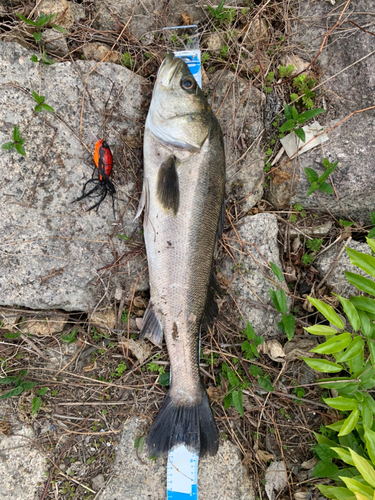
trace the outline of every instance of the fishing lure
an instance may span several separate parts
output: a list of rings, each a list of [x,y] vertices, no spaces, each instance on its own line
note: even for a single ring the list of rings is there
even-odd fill
[[[97,170],[98,178],[94,178],[96,170],[93,171],[93,178],[86,182],[82,190],[82,196],[72,201],[72,203],[79,201],[87,197],[99,197],[99,200],[92,206],[85,211],[89,211],[95,208],[98,210],[100,205],[109,193],[112,197],[113,212],[115,217],[114,198],[116,191],[114,185],[109,178],[111,174],[113,165],[113,159],[112,154],[108,145],[104,140],[99,140],[95,145],[93,157]],[[89,185],[93,184],[94,186],[91,190],[87,191]]]

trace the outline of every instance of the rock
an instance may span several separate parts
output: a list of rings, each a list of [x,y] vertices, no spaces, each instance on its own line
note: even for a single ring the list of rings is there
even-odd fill
[[[374,280],[373,278],[359,268],[351,264],[350,259],[345,249],[337,261],[338,256],[346,242],[346,241],[337,244],[325,252],[314,261],[314,265],[318,270],[322,277],[326,276],[332,265],[335,264],[333,269],[326,281],[327,284],[333,287],[333,291],[339,295],[348,298],[353,295],[359,295],[361,292],[347,281],[344,272],[347,271],[359,274],[367,278]],[[371,255],[371,249],[367,244],[358,242],[351,240],[347,246],[347,247],[366,254]]]
[[[55,53],[59,55],[63,56],[69,53],[69,50],[66,39],[66,34],[62,33],[55,29],[47,29],[42,32],[43,40],[46,44],[46,49]]]
[[[90,321],[95,327],[98,331],[104,334],[109,334],[111,329],[115,329],[117,320],[115,312],[113,309],[108,309],[104,311],[97,311],[93,312],[90,318]]]
[[[289,54],[282,56],[280,60],[281,64],[282,65],[287,68],[289,66],[294,66],[294,69],[290,75],[290,76],[294,76],[301,72],[305,70],[309,63],[302,60],[298,55],[294,54]]]
[[[19,322],[20,316],[19,312],[18,314],[14,311],[3,308],[0,308],[0,328],[6,328],[10,330],[12,330]]]
[[[119,344],[126,350],[127,345],[131,352],[137,359],[140,365],[151,355],[152,350],[152,346],[150,343],[143,340],[135,340],[130,338],[128,343],[127,340],[124,340]]]
[[[269,278],[276,279],[266,263],[272,262],[282,269],[277,241],[278,228],[276,216],[268,213],[261,213],[244,219],[237,225],[236,230],[243,243],[239,242],[234,232],[225,235],[224,244],[227,238],[233,254],[233,259],[226,255],[221,267],[221,271],[226,277],[231,286],[229,292],[234,298],[239,309],[236,313],[241,318],[241,327],[245,326],[248,320],[258,336],[274,336],[278,331],[277,323],[281,320],[281,315],[275,311],[269,292],[269,288],[277,289]]]
[[[293,166],[291,170],[294,174],[285,186],[275,187],[275,191],[287,191],[287,196],[273,196],[277,208],[283,208],[301,202],[305,208],[316,210],[328,210],[335,215],[347,219],[348,215],[357,222],[370,222],[370,211],[375,207],[375,177],[369,173],[375,171],[375,136],[371,132],[375,115],[375,109],[357,114],[329,133],[329,142],[325,144],[323,150],[319,147],[304,154],[292,162]],[[319,122],[323,124],[325,130],[337,124],[351,113],[374,105],[375,75],[373,68],[373,56],[360,60],[375,50],[375,37],[358,29],[350,33],[350,42],[343,45],[340,30],[335,30],[329,37],[329,42],[319,56],[319,65],[312,69],[318,79],[323,74],[319,82],[326,82],[317,92],[319,108],[325,103],[318,96],[323,91],[327,112],[319,116]],[[300,6],[295,13],[297,19],[292,26],[291,44],[299,49],[294,50],[304,59],[310,61],[318,52],[324,36],[337,19],[325,24],[333,7],[327,2],[312,2]],[[304,172],[305,167],[314,168],[320,176],[324,170],[322,163],[323,156],[331,162],[340,161],[331,177],[339,198],[317,191],[306,199],[306,194],[310,185]],[[373,21],[371,15],[373,4],[372,0],[358,0],[351,11],[345,12],[345,22],[353,21],[361,26]]]
[[[105,479],[103,475],[102,474],[98,474],[100,475],[95,476],[91,481],[92,488],[97,491],[99,490],[105,486]]]
[[[42,2],[38,4],[38,13],[41,14],[42,13],[48,15],[52,14],[56,14],[56,16],[52,21],[53,24],[56,24],[68,30],[71,28],[74,23],[80,19],[85,18],[84,8],[81,6],[76,4],[72,1],[64,0],[42,0]]]
[[[214,55],[220,55],[221,50],[226,43],[224,38],[222,34],[218,32],[213,32],[215,33],[210,33],[204,40],[203,44],[207,51],[211,52]]]
[[[67,318],[61,317],[61,314],[55,318],[35,319],[26,319],[22,324],[21,329],[23,333],[25,333],[41,337],[47,336],[51,336],[57,333],[62,332],[67,322]]]
[[[220,123],[223,132],[226,154],[227,176],[226,195],[229,202],[233,199],[242,200],[238,205],[239,212],[247,213],[261,198],[263,194],[263,179],[264,155],[255,146],[250,150],[255,140],[263,128],[263,121],[261,108],[264,98],[262,93],[245,80],[228,71],[217,71],[210,82],[209,87],[213,92],[208,99]]]
[[[159,459],[155,462],[148,459],[147,450],[144,449],[142,453],[138,452],[139,459],[133,446],[135,439],[142,434],[142,429],[149,424],[146,420],[132,419],[125,424],[117,449],[117,453],[114,465],[114,476],[103,492],[99,495],[98,500],[112,500],[116,498],[123,498],[129,500],[147,500],[151,498],[155,500],[164,500],[166,496],[166,459]],[[198,480],[198,487],[199,497],[205,500],[216,500],[223,497],[225,491],[225,500],[251,500],[255,498],[251,482],[244,467],[241,463],[241,456],[239,450],[228,440],[219,446],[218,454],[214,457],[204,458],[199,461]]]
[[[256,17],[252,19],[252,20],[250,25],[242,30],[244,34],[243,39],[244,46],[251,51],[258,48],[259,44],[263,44],[268,38],[268,30],[266,22],[263,18]]]
[[[83,46],[83,52],[86,60],[105,61],[105,62],[118,63],[122,60],[122,53],[115,51],[111,51],[109,47],[101,43],[97,42],[91,42]]]
[[[134,0],[106,0],[106,3],[101,0],[94,0],[94,4],[96,11],[95,22],[98,29],[105,30],[115,30],[127,24],[127,31],[143,42],[147,44],[149,37],[152,41],[153,37],[152,31],[162,28],[165,19],[165,26],[179,26],[183,24],[183,19],[191,18],[191,23],[194,24],[200,19],[205,17],[202,8],[196,6],[196,0],[184,0],[183,4],[180,0],[170,0],[165,9],[165,4],[163,0],[144,0],[141,2],[134,2]]]
[[[15,44],[0,42],[0,82],[2,89],[0,104],[0,145],[11,140],[14,126],[18,124],[25,141],[26,158],[14,151],[0,149],[0,163],[2,211],[0,230],[2,257],[0,264],[0,305],[14,305],[37,309],[92,310],[103,296],[109,301],[116,288],[121,288],[130,301],[138,274],[138,290],[148,289],[148,276],[143,271],[147,264],[141,250],[134,251],[134,247],[141,248],[142,241],[140,221],[133,222],[137,206],[136,183],[122,165],[133,160],[120,138],[125,127],[130,135],[139,134],[144,111],[140,112],[149,92],[147,82],[124,67],[103,62],[94,72],[97,62],[74,61],[47,66],[31,63],[30,58],[32,53]],[[111,147],[115,160],[112,177],[119,198],[115,200],[116,215],[125,214],[113,237],[114,225],[111,199],[104,200],[98,211],[83,212],[82,207],[90,208],[90,200],[72,204],[73,200],[81,195],[83,185],[91,178],[93,167],[91,153],[94,135],[101,137],[106,102],[108,109],[115,105],[113,120],[109,118],[107,140]],[[54,114],[43,111],[35,116],[33,109],[35,102],[29,93],[35,89],[54,110]],[[83,83],[89,73],[82,116],[82,144],[79,140]],[[110,267],[112,262],[128,253],[114,274]],[[130,241],[117,238],[116,234],[126,234]]]
[[[32,427],[24,425],[21,429],[17,429],[17,436],[3,436],[0,432],[0,477],[1,491],[0,495],[2,500],[34,500],[39,483],[45,483],[46,477],[47,465],[46,460],[39,451],[37,446],[31,440],[35,439]]]

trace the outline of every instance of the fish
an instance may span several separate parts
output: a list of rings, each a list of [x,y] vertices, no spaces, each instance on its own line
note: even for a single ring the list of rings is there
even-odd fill
[[[148,435],[148,446],[152,456],[165,456],[169,451],[182,444],[198,455],[215,455],[218,448],[218,433],[208,396],[199,373],[200,329],[204,321],[211,321],[217,313],[216,294],[220,289],[213,268],[213,258],[216,242],[221,236],[225,211],[225,156],[222,132],[218,121],[185,62],[170,52],[161,64],[156,78],[144,133],[144,175],[142,192],[137,217],[144,211],[144,234],[148,264],[150,288],[150,300],[144,316],[140,336],[160,346],[164,335],[170,360],[171,372],[170,387]]]

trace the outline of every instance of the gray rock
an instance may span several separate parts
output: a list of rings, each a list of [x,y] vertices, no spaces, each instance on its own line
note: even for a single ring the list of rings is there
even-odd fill
[[[207,97],[220,123],[224,137],[226,156],[227,174],[226,195],[229,202],[233,200],[240,201],[238,205],[238,213],[246,214],[261,198],[263,193],[264,155],[257,146],[257,139],[263,127],[262,106],[264,102],[264,95],[245,80],[228,71],[217,71],[208,85],[212,93]]]
[[[339,295],[348,298],[353,295],[359,295],[361,292],[347,281],[344,272],[347,271],[359,274],[367,278],[374,279],[366,273],[357,267],[351,264],[350,259],[346,251],[344,250],[339,258],[338,257],[345,242],[341,242],[325,252],[314,261],[314,265],[323,277],[332,269],[327,278],[326,283],[333,287],[333,291]],[[347,246],[352,249],[371,255],[371,249],[367,244],[358,242],[351,240]]]
[[[273,214],[262,213],[245,218],[237,225],[236,230],[241,243],[234,232],[225,235],[224,243],[228,244],[229,250],[233,253],[233,258],[226,256],[222,264],[221,270],[231,285],[229,292],[235,301],[238,308],[238,316],[242,318],[241,324],[245,327],[247,320],[251,323],[257,335],[266,336],[271,336],[278,332],[277,324],[281,319],[281,314],[276,312],[270,297],[269,288],[276,289],[273,283],[277,280],[268,266],[268,262],[272,262],[282,269],[277,242],[278,227],[276,218]]]
[[[69,50],[66,39],[66,36],[62,33],[55,29],[45,29],[43,32],[43,40],[46,44],[46,49],[55,53],[62,56],[68,54]]]
[[[170,0],[165,10],[165,2],[162,0],[144,0],[141,2],[134,2],[134,0],[107,0],[104,2],[101,0],[94,0],[94,4],[96,11],[96,25],[99,29],[106,30],[118,29],[122,25],[127,25],[127,29],[130,33],[143,42],[147,43],[149,38],[153,40],[153,35],[152,31],[159,31],[164,26],[164,21],[166,26],[180,26],[182,24],[182,14],[189,15],[193,25],[205,16],[204,11],[197,4],[196,0]]]
[[[105,486],[105,479],[103,475],[102,474],[98,474],[100,475],[95,476],[91,481],[92,488],[97,491],[99,490]]]
[[[136,278],[145,268],[147,264],[140,250],[142,241],[140,221],[133,222],[137,204],[135,181],[123,166],[132,159],[121,139],[123,133],[133,136],[138,135],[143,117],[141,110],[148,90],[145,80],[120,66],[104,62],[92,72],[97,63],[80,61],[45,66],[32,63],[30,57],[32,53],[15,44],[0,42],[0,144],[12,140],[13,128],[18,124],[25,141],[26,158],[11,150],[0,149],[0,195],[2,202],[0,225],[1,256],[0,265],[0,305],[13,305],[40,309],[91,310],[102,298],[111,299],[116,287],[124,290],[127,295],[131,296]],[[114,154],[113,181],[117,188],[116,219],[123,215],[118,226],[114,225],[111,197],[103,202],[98,211],[82,212],[82,206],[89,207],[96,201],[92,198],[72,205],[72,201],[81,195],[83,184],[91,178],[94,166],[90,153],[96,136],[102,138],[105,103],[112,114],[107,124],[106,138]],[[31,89],[46,97],[45,102],[54,108],[55,114],[45,112],[33,113],[35,102],[30,94]],[[98,270],[135,248],[139,250],[123,259],[116,275],[110,270]],[[82,115],[82,143],[79,139],[83,83],[89,73]],[[148,289],[147,273],[142,273],[138,281],[138,289]],[[116,234],[128,235],[132,241],[119,240]]]
[[[34,500],[38,484],[42,483],[46,480],[47,463],[45,459],[33,442],[34,436],[31,426],[24,426],[17,431],[17,435],[7,436],[3,436],[0,432],[0,500]]]
[[[317,210],[328,210],[334,214],[346,218],[350,216],[356,221],[369,222],[369,214],[375,205],[375,176],[368,174],[375,170],[375,137],[372,132],[375,120],[375,109],[354,116],[329,133],[329,142],[302,155],[285,167],[290,176],[284,183],[274,186],[271,200],[281,209],[299,202],[306,208]],[[327,108],[327,112],[319,116],[319,123],[328,129],[356,110],[360,110],[374,105],[375,75],[373,69],[375,54],[357,63],[361,59],[375,50],[375,37],[357,29],[351,24],[344,24],[348,31],[334,31],[319,58],[322,74],[321,83],[333,77],[321,87]],[[327,30],[334,25],[344,5],[339,7],[339,11],[328,2],[310,2],[299,2],[295,13],[297,21],[292,27],[291,43],[298,48],[299,55],[306,61],[310,61],[317,53]],[[314,168],[319,174],[323,174],[322,160],[326,156],[331,162],[340,161],[332,177],[339,200],[333,195],[328,195],[318,191],[306,199],[309,184],[304,172],[305,167]],[[345,21],[349,19],[362,26],[372,23],[373,0],[356,0],[345,13]]]
[[[134,441],[148,424],[146,420],[131,419],[124,427],[120,440],[114,465],[114,476],[97,500],[111,500],[115,499],[130,500],[164,500],[166,496],[166,459],[159,459],[155,462],[148,459],[146,450],[139,454],[138,459],[134,446]],[[219,446],[218,454],[214,457],[200,459],[198,474],[198,487],[199,497],[206,500],[247,500],[255,498],[251,482],[242,463],[239,450],[227,440]]]

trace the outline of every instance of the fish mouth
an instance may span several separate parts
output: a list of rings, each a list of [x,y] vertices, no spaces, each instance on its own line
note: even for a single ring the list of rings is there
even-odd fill
[[[182,63],[182,60],[176,57],[175,57],[173,53],[169,53],[164,60],[161,66],[160,66],[157,78],[157,83],[165,87],[172,87],[174,77],[178,69]]]

